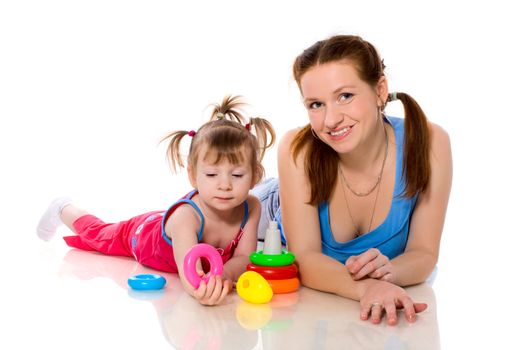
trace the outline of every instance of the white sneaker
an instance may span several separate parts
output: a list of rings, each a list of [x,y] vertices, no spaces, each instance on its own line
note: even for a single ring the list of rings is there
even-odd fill
[[[58,228],[62,223],[60,216],[61,211],[64,207],[72,202],[71,198],[65,197],[60,197],[53,200],[49,206],[46,211],[42,216],[38,224],[37,229],[37,233],[38,237],[46,241],[52,239],[56,232]]]

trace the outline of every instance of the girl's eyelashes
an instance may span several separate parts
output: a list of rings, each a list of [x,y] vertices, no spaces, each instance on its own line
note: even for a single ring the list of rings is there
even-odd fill
[[[232,173],[231,175],[234,177],[238,178],[242,178],[245,174],[246,173]],[[203,174],[207,177],[214,177],[218,175],[219,174],[215,173],[206,172]]]

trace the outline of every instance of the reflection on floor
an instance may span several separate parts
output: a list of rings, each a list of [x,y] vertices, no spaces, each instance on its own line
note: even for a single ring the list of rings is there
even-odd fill
[[[68,250],[58,266],[59,283],[81,279],[83,284],[89,285],[94,278],[103,277],[115,281],[105,288],[119,288],[127,290],[128,300],[125,306],[130,309],[143,307],[143,303],[150,303],[158,317],[159,321],[140,319],[140,337],[150,337],[154,344],[169,344],[166,348],[187,349],[372,349],[440,349],[440,343],[434,294],[430,285],[424,284],[409,288],[409,292],[416,300],[428,303],[430,307],[420,315],[416,323],[409,325],[401,314],[400,323],[396,328],[385,324],[375,325],[359,320],[359,306],[357,302],[302,287],[295,293],[275,295],[271,303],[259,305],[250,304],[240,299],[236,293],[230,293],[224,305],[213,307],[201,306],[185,293],[176,275],[162,274],[167,280],[167,286],[161,291],[132,291],[127,285],[127,278],[133,274],[153,272],[128,258],[112,257],[76,250]],[[132,348],[138,343],[123,339],[122,347]],[[165,340],[158,339],[158,326],[162,331]],[[113,300],[104,300],[110,306]],[[96,334],[96,321],[92,332]],[[144,323],[154,326],[145,327]]]

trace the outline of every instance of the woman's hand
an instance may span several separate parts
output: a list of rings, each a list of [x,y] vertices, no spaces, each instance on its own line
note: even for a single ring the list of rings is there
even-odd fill
[[[396,325],[398,321],[397,314],[397,309],[404,309],[405,316],[408,322],[415,322],[417,313],[424,311],[429,306],[425,303],[414,303],[412,299],[404,289],[388,282],[380,281],[371,281],[360,301],[361,307],[360,319],[365,320],[371,318],[371,322],[375,324],[381,323],[382,314],[386,314],[386,320],[389,325]]]
[[[359,280],[365,277],[368,277],[389,282],[394,282],[393,270],[393,266],[389,258],[381,253],[378,249],[372,248],[357,256],[350,256],[346,261],[345,265],[354,280]]]
[[[223,280],[221,276],[210,276],[208,282],[201,281],[198,288],[194,291],[193,295],[195,299],[199,301],[203,305],[216,305],[221,303],[232,288],[232,284],[231,280],[227,279]]]

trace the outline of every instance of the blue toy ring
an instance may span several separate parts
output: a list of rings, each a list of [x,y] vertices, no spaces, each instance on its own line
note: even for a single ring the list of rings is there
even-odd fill
[[[166,280],[163,276],[156,274],[140,274],[128,278],[128,284],[132,289],[139,290],[158,290],[163,288],[166,284]]]

